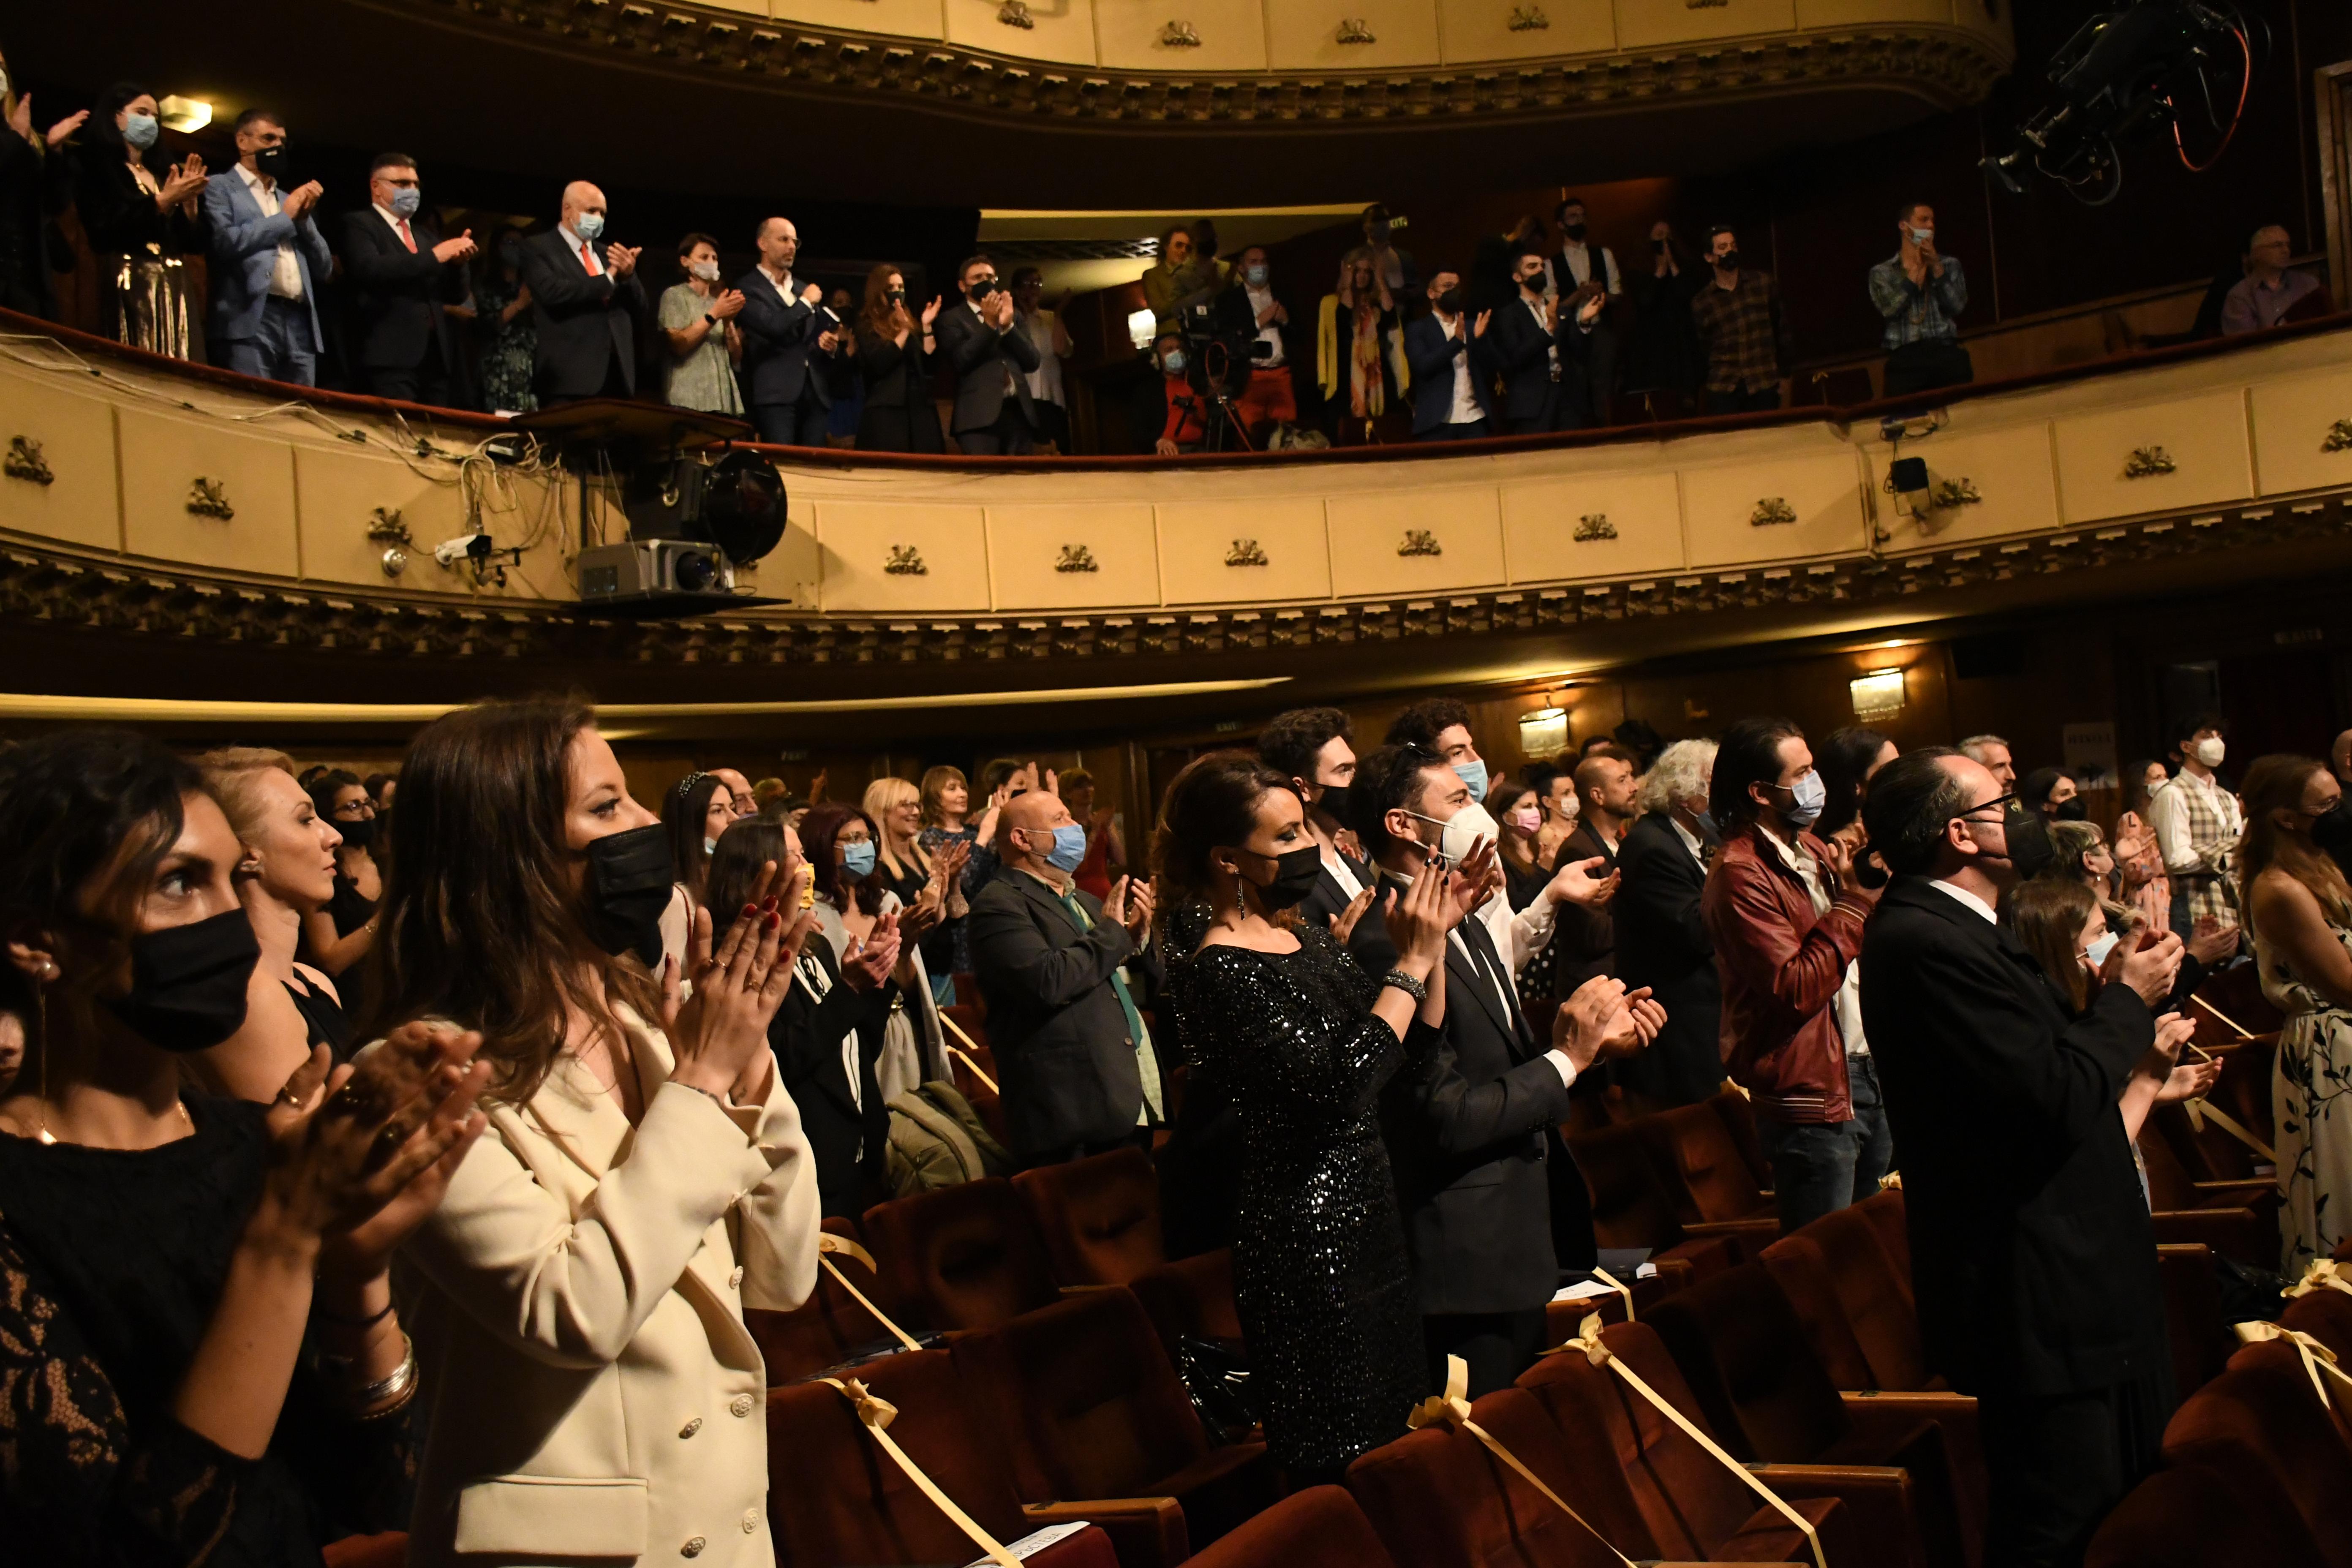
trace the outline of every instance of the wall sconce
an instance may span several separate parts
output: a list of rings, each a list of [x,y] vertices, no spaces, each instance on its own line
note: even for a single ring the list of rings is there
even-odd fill
[[[1900,711],[1905,705],[1904,670],[1896,668],[1869,671],[1849,682],[1853,710],[1857,719],[1865,721],[1888,717]]]
[[[1138,353],[1150,352],[1155,340],[1156,314],[1150,308],[1130,312],[1128,318],[1127,325],[1131,342]]]
[[[1555,755],[1566,749],[1569,737],[1568,717],[1565,710],[1559,707],[1547,707],[1522,715],[1518,721],[1519,743],[1523,754],[1531,758],[1544,758]]]
[[[164,128],[183,134],[201,130],[210,124],[214,116],[214,106],[208,101],[174,95],[168,95],[158,100],[158,118]]]

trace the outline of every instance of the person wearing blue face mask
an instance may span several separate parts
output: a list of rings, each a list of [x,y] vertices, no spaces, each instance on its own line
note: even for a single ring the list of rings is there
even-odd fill
[[[174,357],[198,358],[201,308],[184,258],[203,251],[200,199],[208,183],[203,160],[194,154],[157,173],[147,162],[163,132],[156,100],[144,86],[118,82],[100,98],[76,152],[74,198],[86,237],[98,260],[104,331],[118,342]]]
[[[374,395],[437,406],[449,406],[451,373],[456,362],[446,306],[463,303],[467,291],[463,264],[478,253],[469,229],[452,238],[441,239],[431,218],[423,216],[422,192],[415,159],[405,153],[379,153],[370,168],[370,208],[344,216],[341,254],[352,289],[358,363],[363,389]]]
[[[1155,357],[1164,380],[1165,421],[1153,447],[1158,456],[1171,456],[1200,450],[1206,438],[1205,411],[1211,406],[1181,338],[1173,331],[1161,334],[1154,347]]]
[[[535,389],[541,405],[597,396],[633,397],[636,376],[636,321],[645,315],[647,302],[636,269],[640,249],[607,240],[606,196],[595,184],[575,180],[563,189],[559,226],[523,242],[521,280],[530,293],[536,344]]]
[[[1262,447],[1275,426],[1297,422],[1300,416],[1292,369],[1296,342],[1287,309],[1274,292],[1268,254],[1261,245],[1244,248],[1230,285],[1219,297],[1220,327],[1234,338],[1249,338],[1248,381],[1235,399],[1235,410],[1255,446]]]
[[[1151,1035],[1142,1015],[1161,978],[1160,960],[1151,939],[1152,895],[1150,885],[1121,877],[1101,901],[1076,887],[1070,879],[1087,854],[1087,832],[1050,787],[1012,796],[998,814],[996,875],[971,895],[968,931],[973,972],[983,996],[1011,1143],[1025,1167],[1065,1162],[1144,1142],[1165,1121],[1162,1084]]]
[[[1862,947],[1864,925],[1879,895],[1860,879],[1855,844],[1843,836],[1825,842],[1810,831],[1825,805],[1828,793],[1801,730],[1784,718],[1757,717],[1735,721],[1722,736],[1709,786],[1710,813],[1725,837],[1700,899],[1700,913],[1713,945],[1722,986],[1721,1047],[1729,1076],[1749,1093],[1760,1143],[1772,1169],[1783,1235],[1875,1192],[1878,1171],[1864,1166],[1867,1128],[1856,1117],[1838,998]]]

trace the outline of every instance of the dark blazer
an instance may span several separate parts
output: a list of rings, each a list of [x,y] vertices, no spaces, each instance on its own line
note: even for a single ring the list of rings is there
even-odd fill
[[[1475,334],[1475,316],[1464,315],[1461,339],[1449,339],[1434,310],[1406,322],[1403,341],[1411,373],[1413,406],[1412,431],[1415,435],[1449,424],[1453,405],[1454,360],[1465,353],[1471,356],[1470,385],[1482,418],[1494,416],[1486,384],[1493,369],[1489,340]]]
[[[786,303],[767,274],[756,266],[733,284],[744,296],[745,305],[735,320],[743,344],[740,374],[747,405],[789,405],[800,403],[804,391],[812,391],[818,405],[831,406],[821,362],[813,376],[810,359],[824,360],[816,340],[832,326],[830,318],[802,299]],[[794,286],[805,287],[808,280],[794,275]]]
[[[903,348],[862,322],[856,327],[857,362],[866,379],[865,398],[857,432],[857,449],[940,454],[945,449],[932,397],[929,364],[921,349],[921,328],[918,321]]]
[[[1695,1103],[1713,1096],[1725,1078],[1719,1049],[1721,988],[1711,940],[1698,909],[1706,875],[1664,814],[1653,812],[1637,819],[1621,846],[1618,862],[1622,879],[1612,902],[1615,973],[1629,988],[1649,987],[1668,1014],[1665,1026],[1648,1048],[1611,1066],[1615,1081],[1667,1106]]]
[[[370,368],[413,369],[425,362],[428,347],[438,347],[444,365],[455,366],[443,305],[462,301],[466,290],[461,265],[436,261],[432,249],[443,237],[423,218],[410,220],[416,250],[412,254],[373,205],[344,216],[341,253],[357,333],[357,362]]]
[[[1547,1303],[1559,1287],[1547,1135],[1570,1111],[1569,1089],[1514,999],[1500,998],[1450,937],[1445,958],[1445,1015],[1441,1043],[1392,1080],[1381,1099],[1382,1125],[1414,1260],[1419,1307],[1423,1314],[1520,1312]],[[1378,977],[1394,967],[1398,957],[1382,921],[1368,914],[1352,933],[1349,947],[1367,973]],[[1508,988],[1508,973],[1482,922],[1465,920],[1455,931],[1490,963]]]
[[[1509,419],[1529,418],[1541,413],[1547,395],[1559,388],[1563,397],[1581,374],[1590,354],[1590,335],[1578,328],[1571,318],[1563,320],[1557,331],[1548,332],[1528,310],[1515,285],[1510,301],[1495,307],[1486,339],[1492,345],[1488,355],[1504,383],[1500,414]],[[1562,375],[1559,383],[1551,380],[1549,349],[1558,347]]]
[[[91,250],[101,256],[152,252],[167,258],[201,253],[205,246],[200,218],[189,216],[177,204],[166,212],[157,210],[153,197],[139,187],[127,163],[110,146],[100,144],[77,150],[73,159],[75,207]]]
[[[2105,985],[2081,1016],[2071,1019],[2016,938],[1920,877],[1899,877],[1885,892],[1864,940],[1862,1007],[1900,1162],[1921,1331],[1930,1363],[1961,1390],[2033,1397],[2101,1388],[2169,1367],[2166,1322],[2153,1228],[2116,1101],[2124,1080],[2154,1038],[2153,1017],[2138,995],[2121,984]]]
[[[1006,391],[1006,370],[1013,372],[1010,384],[1024,416],[1035,426],[1035,412],[1024,375],[1040,365],[1041,356],[1016,315],[1013,327],[1002,334],[982,321],[965,300],[955,297],[943,306],[933,326],[939,353],[956,376],[956,393],[951,428],[957,431],[989,427],[999,418]]]
[[[1316,884],[1298,906],[1301,917],[1328,930],[1334,919],[1346,909],[1351,899],[1335,875],[1327,867],[1321,870]],[[1369,865],[1347,858],[1343,855],[1360,885],[1371,886],[1375,873]],[[1363,918],[1369,921],[1380,919],[1377,908],[1368,910]]]
[[[1144,1102],[1137,1049],[1110,977],[1137,952],[1125,928],[1102,919],[1100,901],[1082,891],[1075,895],[1094,925],[1083,933],[1057,896],[1034,876],[1003,867],[971,899],[967,930],[973,971],[986,1004],[988,1038],[998,1067],[1003,1104],[1014,1152],[1028,1160],[1076,1145],[1109,1143],[1134,1132]],[[1157,983],[1157,961],[1148,950],[1138,962],[1147,982]],[[1139,1007],[1150,1005],[1143,987],[1133,995]]]
[[[1564,902],[1558,908],[1553,949],[1556,960],[1556,994],[1564,1000],[1589,978],[1614,973],[1615,925],[1612,907],[1591,910]],[[1561,843],[1554,866],[1567,867],[1599,857],[1613,867],[1617,858],[1614,846],[1605,846],[1582,819]]]
[[[878,1187],[884,1179],[888,1119],[876,1077],[887,1001],[887,989],[861,994],[845,983],[831,942],[820,932],[812,931],[804,943],[793,981],[768,1032],[784,1085],[793,1097],[813,1152],[824,1215],[855,1217],[864,1214],[867,1186]],[[852,1030],[859,1035],[860,1105],[847,1080],[840,1044]],[[821,1002],[811,992],[824,993]]]
[[[608,271],[592,277],[559,227],[524,240],[520,279],[530,287],[536,342],[535,387],[542,396],[571,397],[594,396],[604,386],[609,368],[616,357],[625,386],[634,393],[636,380],[635,321],[645,314],[646,302],[640,277],[635,272],[616,282]],[[590,247],[602,267],[606,241],[601,238]]]

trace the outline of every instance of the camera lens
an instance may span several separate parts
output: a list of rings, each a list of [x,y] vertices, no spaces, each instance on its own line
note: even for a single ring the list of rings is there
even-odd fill
[[[709,556],[697,552],[686,552],[677,556],[674,569],[676,584],[678,589],[688,592],[704,592],[712,587],[716,580],[716,569]]]

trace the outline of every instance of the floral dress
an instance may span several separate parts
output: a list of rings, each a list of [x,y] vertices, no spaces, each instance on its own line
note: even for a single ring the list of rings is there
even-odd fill
[[[520,281],[503,277],[501,270],[494,268],[477,292],[478,323],[484,339],[480,360],[481,398],[485,409],[492,411],[532,412],[539,406],[532,388],[537,338],[530,310],[519,312],[510,322],[500,322],[500,313],[519,296]]]
[[[2352,1010],[2334,1005],[2287,969],[2266,943],[2255,943],[2264,995],[2287,1016],[2278,1042],[2272,1090],[2278,1182],[2282,1192],[2283,1274],[2296,1279],[2315,1258],[2327,1258],[2352,1232]],[[2352,931],[2330,921],[2329,931],[2340,943],[2352,950]]]

